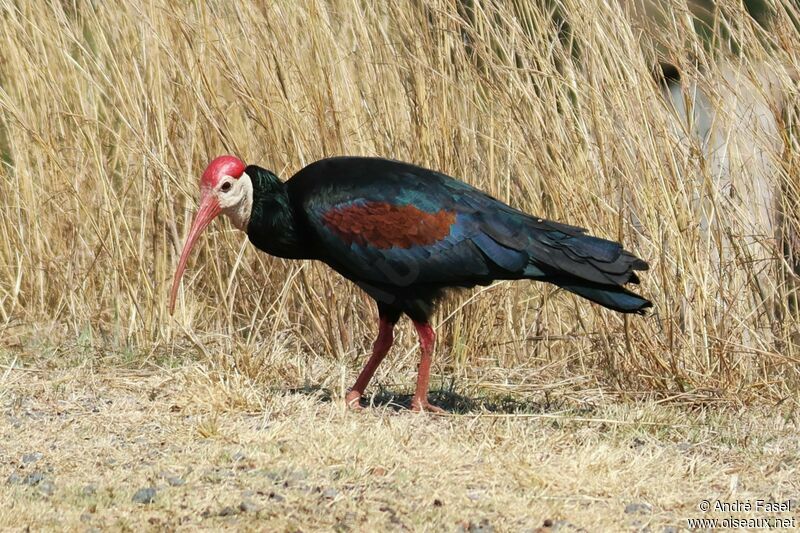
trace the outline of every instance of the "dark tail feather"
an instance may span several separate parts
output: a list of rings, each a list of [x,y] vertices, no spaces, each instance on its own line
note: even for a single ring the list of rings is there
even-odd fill
[[[612,310],[624,313],[631,313],[644,314],[646,308],[652,307],[652,303],[648,300],[632,292],[621,287],[588,283],[577,280],[562,282],[556,282],[556,284],[564,289],[569,291]]]

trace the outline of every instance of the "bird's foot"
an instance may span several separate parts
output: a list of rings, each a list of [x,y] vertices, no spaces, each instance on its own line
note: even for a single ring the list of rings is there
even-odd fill
[[[411,405],[411,411],[416,412],[428,412],[438,414],[447,414],[447,411],[428,402],[427,398],[419,398],[415,396],[412,398]]]
[[[347,394],[345,398],[346,405],[349,410],[356,411],[362,411],[363,407],[359,404],[362,396],[361,393],[355,390],[350,390]]]

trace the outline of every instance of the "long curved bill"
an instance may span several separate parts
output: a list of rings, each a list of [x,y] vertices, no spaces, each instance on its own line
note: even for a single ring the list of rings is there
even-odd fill
[[[170,314],[173,314],[178,289],[190,254],[197,240],[206,227],[220,214],[221,210],[218,200],[213,194],[204,191],[202,194],[199,208],[197,212],[185,244],[183,248],[175,274],[170,295],[169,310]]]

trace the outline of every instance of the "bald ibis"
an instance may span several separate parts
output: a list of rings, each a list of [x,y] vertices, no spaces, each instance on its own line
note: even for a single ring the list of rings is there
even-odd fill
[[[402,162],[368,157],[334,157],[311,163],[284,183],[275,174],[256,165],[247,166],[235,157],[226,154],[211,161],[200,179],[201,202],[178,263],[170,296],[170,312],[174,307],[177,291],[191,251],[201,232],[222,212],[260,250],[282,258],[320,260],[359,286],[378,303],[379,327],[372,354],[345,399],[349,407],[358,408],[365,388],[392,344],[394,326],[403,313],[411,318],[419,336],[421,353],[416,390],[410,405],[414,411],[441,411],[427,401],[429,377],[435,334],[429,322],[435,303],[447,288],[487,285],[496,280],[528,279],[549,282],[598,304],[622,313],[640,313],[652,303],[623,287],[639,281],[635,272],[648,269],[648,264],[625,250],[619,243],[587,235],[584,229],[531,216],[511,207],[473,187],[441,173]]]

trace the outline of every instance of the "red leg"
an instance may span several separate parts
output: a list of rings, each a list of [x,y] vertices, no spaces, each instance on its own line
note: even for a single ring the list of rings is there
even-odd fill
[[[414,411],[425,411],[439,413],[446,413],[443,409],[429,404],[427,397],[430,379],[430,372],[435,338],[435,334],[432,327],[426,322],[416,322],[415,320],[414,324],[419,336],[421,351],[421,359],[418,370],[418,378],[416,390],[411,402],[411,409]]]
[[[393,342],[393,332],[394,324],[383,316],[380,317],[378,336],[373,345],[372,355],[362,370],[352,388],[346,396],[346,403],[349,408],[354,409],[360,409],[359,402],[364,392],[366,387],[373,376],[377,368],[391,347]]]

